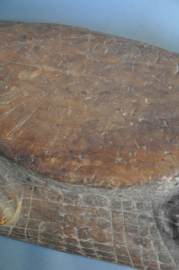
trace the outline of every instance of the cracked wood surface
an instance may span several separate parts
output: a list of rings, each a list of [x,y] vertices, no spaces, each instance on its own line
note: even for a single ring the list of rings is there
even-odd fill
[[[179,93],[179,55],[147,44],[80,28],[53,24],[32,24],[1,21],[0,28],[0,153],[20,164],[46,176],[62,181],[77,184],[106,187],[129,186],[146,183],[151,183],[165,180],[169,175],[178,175],[179,141],[178,133],[179,113],[178,105]]]
[[[0,225],[0,235],[61,251],[131,267],[142,270],[179,270],[179,234],[178,230],[179,218],[179,195],[179,178],[169,178],[163,183],[146,184],[139,186],[118,188],[112,189],[70,184],[54,180],[35,173],[9,160],[0,155],[0,211],[5,217]],[[16,203],[13,201],[16,197]]]
[[[179,55],[147,44],[75,27],[51,24],[31,24],[0,21],[0,231],[1,235],[61,251],[115,263],[143,270],[179,270],[179,265],[179,212],[178,141]]]

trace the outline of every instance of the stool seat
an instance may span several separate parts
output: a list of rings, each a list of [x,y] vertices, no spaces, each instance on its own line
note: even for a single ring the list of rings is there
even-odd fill
[[[51,24],[42,24],[10,23],[2,22],[0,26],[1,35],[0,52],[1,77],[0,116],[0,152],[4,155],[23,165],[37,172],[61,181],[77,184],[112,187],[123,186],[132,186],[138,184],[160,181],[169,176],[178,173],[179,141],[178,133],[179,113],[178,101],[179,97],[179,67],[177,54],[143,43],[75,27]]]

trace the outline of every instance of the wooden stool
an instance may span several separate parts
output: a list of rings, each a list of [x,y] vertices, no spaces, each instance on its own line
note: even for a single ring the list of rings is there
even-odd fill
[[[179,176],[179,55],[147,44],[114,36],[75,27],[52,24],[32,24],[0,21],[0,199],[0,235],[28,242],[61,251],[106,261],[139,269],[152,270],[179,270]]]

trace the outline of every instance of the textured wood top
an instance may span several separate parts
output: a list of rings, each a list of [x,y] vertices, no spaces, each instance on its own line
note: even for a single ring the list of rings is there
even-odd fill
[[[12,159],[16,162],[37,172],[61,181],[96,186],[117,187],[156,182],[178,174],[179,166],[179,55],[147,44],[80,28],[51,24],[31,24],[6,22],[0,21],[0,153]]]

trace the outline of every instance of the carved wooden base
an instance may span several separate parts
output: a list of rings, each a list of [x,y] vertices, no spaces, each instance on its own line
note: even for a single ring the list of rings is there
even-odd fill
[[[106,261],[139,269],[163,270],[165,269],[169,270],[179,269],[177,218],[178,211],[177,209],[179,189],[178,185],[179,179],[175,178],[169,179],[164,183],[148,185],[148,184],[138,187],[126,188],[113,190],[101,188],[87,187],[65,183],[61,183],[39,175],[12,162],[1,156],[0,159],[0,169],[1,189],[0,206],[4,225],[0,225],[0,235],[5,236],[65,252]]]

